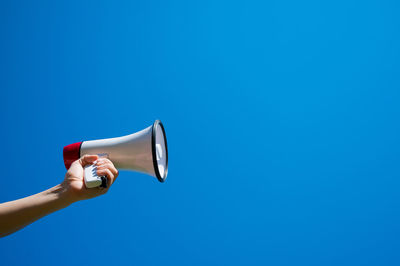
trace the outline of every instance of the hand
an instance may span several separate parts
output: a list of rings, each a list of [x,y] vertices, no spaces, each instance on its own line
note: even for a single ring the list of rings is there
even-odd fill
[[[64,180],[62,184],[66,191],[69,199],[71,202],[75,202],[81,200],[92,198],[106,193],[110,187],[116,179],[118,175],[118,170],[114,166],[112,162],[106,158],[100,158],[96,155],[85,155],[78,160],[73,163],[67,172]],[[106,176],[108,180],[108,187],[106,188],[99,187],[87,189],[85,185],[83,176],[84,174],[84,166],[94,163],[96,163],[97,167],[97,174],[100,176]]]

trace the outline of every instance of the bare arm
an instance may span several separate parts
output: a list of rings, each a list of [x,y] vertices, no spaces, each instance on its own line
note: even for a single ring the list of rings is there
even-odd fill
[[[99,175],[103,175],[107,176],[109,186],[113,183],[118,175],[118,172],[110,160],[103,158],[99,158],[95,155],[86,155],[72,164],[65,177],[64,181],[60,184],[40,193],[27,197],[13,201],[0,204],[0,238],[8,235],[24,227],[40,218],[60,209],[64,208],[77,201],[92,198],[106,193],[109,188],[97,188],[87,189],[84,184],[83,177],[83,166],[96,162]]]
[[[20,229],[42,217],[62,208],[66,207],[72,203],[68,197],[65,189],[62,185],[58,185],[47,190],[31,196],[17,200],[0,204],[0,237],[3,237]]]

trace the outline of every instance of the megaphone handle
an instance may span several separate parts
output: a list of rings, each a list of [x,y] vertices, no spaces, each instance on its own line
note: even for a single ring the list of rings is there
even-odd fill
[[[96,165],[92,165],[94,164],[90,165],[86,165],[84,168],[84,181],[85,185],[87,188],[91,188],[101,186],[105,188],[108,186],[107,178],[104,176],[98,176],[97,173],[97,169]]]
[[[106,176],[100,176],[102,182],[100,186],[100,187],[107,188],[108,186],[108,180]],[[108,154],[106,153],[101,153],[103,154],[99,154],[97,155],[101,158],[108,158]]]

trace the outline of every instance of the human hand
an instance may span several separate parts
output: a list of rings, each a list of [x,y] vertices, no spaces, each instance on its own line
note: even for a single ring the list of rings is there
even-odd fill
[[[73,163],[67,172],[64,180],[62,184],[61,184],[65,189],[68,198],[71,202],[75,202],[81,200],[92,198],[106,193],[110,187],[114,182],[118,175],[118,171],[110,160],[106,158],[100,158],[96,155],[85,155]],[[83,176],[84,174],[84,166],[89,165],[95,163],[97,166],[97,174],[100,176],[106,176],[108,183],[108,188],[99,187],[87,189],[85,185]]]

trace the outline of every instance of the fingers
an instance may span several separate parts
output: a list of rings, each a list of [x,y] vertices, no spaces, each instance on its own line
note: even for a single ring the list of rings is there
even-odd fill
[[[108,184],[110,185],[114,183],[118,175],[118,171],[115,167],[111,161],[105,158],[101,158],[96,161],[97,173],[100,176],[106,176],[108,180]]]
[[[82,166],[82,167],[93,163],[99,158],[98,155],[85,155],[83,156],[78,160],[79,162]]]
[[[118,171],[110,160],[106,158],[101,158],[97,160],[96,163],[97,168],[106,168],[110,169],[110,170],[114,175],[118,175]]]
[[[106,176],[107,180],[108,186],[111,186],[113,182],[114,178],[114,176],[109,169],[100,169],[102,170],[97,170],[97,175],[100,176]]]

